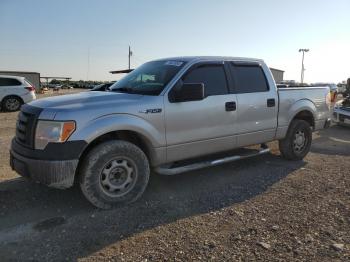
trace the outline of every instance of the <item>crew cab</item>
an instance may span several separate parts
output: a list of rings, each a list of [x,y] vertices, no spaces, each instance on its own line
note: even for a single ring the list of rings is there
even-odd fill
[[[151,61],[142,65],[111,86],[109,92],[86,92],[41,99],[23,106],[18,119],[16,136],[12,141],[10,162],[13,169],[23,176],[55,188],[67,188],[72,186],[75,180],[79,183],[83,193],[90,202],[100,208],[109,208],[134,201],[140,197],[146,188],[151,171],[166,175],[173,175],[269,152],[266,142],[278,140],[282,156],[291,160],[302,160],[309,151],[312,139],[312,132],[330,126],[330,96],[328,87],[286,88],[278,90],[270,70],[263,60],[246,58],[222,57],[178,57]],[[232,150],[256,144],[261,145],[260,149],[247,154],[232,153]]]

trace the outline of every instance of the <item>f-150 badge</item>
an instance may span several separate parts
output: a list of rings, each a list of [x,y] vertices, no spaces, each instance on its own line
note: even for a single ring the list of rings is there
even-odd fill
[[[152,113],[152,114],[155,113],[161,113],[162,109],[158,108],[154,109],[152,109],[140,110],[139,113],[149,114]]]

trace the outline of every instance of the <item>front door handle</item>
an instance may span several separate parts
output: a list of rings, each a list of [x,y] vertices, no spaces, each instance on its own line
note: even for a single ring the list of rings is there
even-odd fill
[[[236,102],[232,101],[233,102],[226,102],[225,105],[225,110],[228,111],[236,111]]]
[[[276,105],[275,99],[267,99],[267,107],[275,107],[275,103]]]

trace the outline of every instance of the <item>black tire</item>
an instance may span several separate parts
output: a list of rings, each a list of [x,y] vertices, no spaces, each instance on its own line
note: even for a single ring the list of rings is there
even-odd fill
[[[8,112],[14,112],[19,110],[22,104],[22,100],[18,97],[14,96],[9,96],[5,98],[4,99],[2,102],[2,106],[3,110],[7,111]]]
[[[310,149],[312,141],[312,131],[309,123],[303,120],[297,120],[292,121],[288,130],[285,138],[279,141],[279,148],[282,156],[289,160],[302,160],[306,156]],[[303,143],[302,140],[304,139],[299,137],[304,135],[305,140]]]
[[[150,170],[148,159],[142,150],[135,145],[129,142],[118,140],[104,142],[98,145],[87,154],[82,163],[79,174],[80,178],[80,186],[83,193],[88,200],[95,206],[102,209],[109,209],[115,206],[120,206],[137,200],[145,190],[149,180]]]

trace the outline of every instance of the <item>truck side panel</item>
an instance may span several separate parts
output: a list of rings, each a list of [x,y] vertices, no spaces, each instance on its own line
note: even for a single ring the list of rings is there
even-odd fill
[[[325,122],[330,116],[329,105],[327,101],[327,97],[329,93],[329,87],[308,87],[306,88],[284,88],[278,90],[279,98],[278,128],[276,134],[276,139],[284,138],[288,129],[289,124],[297,114],[303,111],[307,111],[311,113],[313,117],[315,130],[323,128]]]

